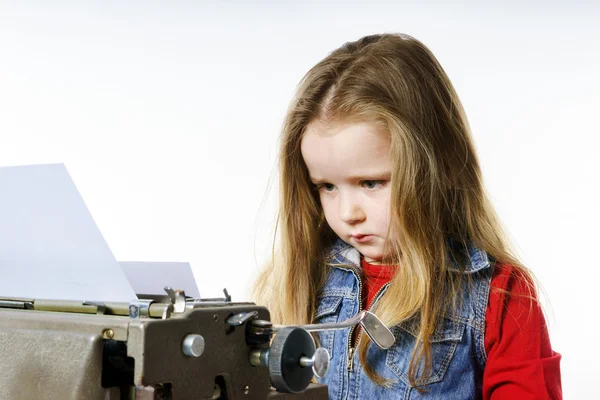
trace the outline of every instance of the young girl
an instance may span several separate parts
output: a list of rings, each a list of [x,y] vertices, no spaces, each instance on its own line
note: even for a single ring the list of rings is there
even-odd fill
[[[531,274],[513,255],[483,187],[481,173],[464,112],[453,86],[437,60],[422,43],[407,35],[371,35],[337,49],[311,69],[303,79],[286,116],[281,139],[280,162],[281,203],[278,221],[278,236],[272,261],[257,280],[255,291],[257,302],[268,307],[274,323],[290,325],[344,321],[365,308],[373,311],[392,331],[397,340],[389,350],[381,350],[356,328],[318,333],[317,340],[331,355],[331,368],[322,382],[328,385],[330,399],[504,399],[530,399],[561,398],[560,356],[551,349],[545,321],[537,299]]]

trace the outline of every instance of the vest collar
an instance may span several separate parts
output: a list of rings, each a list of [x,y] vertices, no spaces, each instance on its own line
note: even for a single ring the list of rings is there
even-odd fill
[[[338,238],[332,247],[330,254],[330,260],[329,264],[333,267],[341,267],[349,265],[355,268],[360,268],[360,262],[361,256],[358,250]],[[451,269],[457,270],[461,270],[466,274],[472,274],[491,266],[490,261],[486,252],[477,248],[470,243],[468,245],[469,259],[465,269],[459,269],[457,264],[453,261]]]

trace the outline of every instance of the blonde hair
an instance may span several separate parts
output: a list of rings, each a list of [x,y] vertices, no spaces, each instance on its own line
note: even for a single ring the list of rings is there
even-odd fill
[[[395,163],[391,181],[390,229],[398,233],[387,240],[390,257],[383,261],[401,265],[386,291],[373,310],[387,326],[393,326],[418,315],[421,324],[409,368],[409,380],[414,385],[431,372],[431,337],[438,321],[456,302],[464,274],[451,269],[453,262],[465,268],[466,258],[458,259],[470,243],[482,250],[498,262],[511,265],[531,283],[531,275],[510,249],[507,238],[484,190],[481,173],[463,107],[448,77],[430,50],[418,40],[406,35],[383,34],[369,36],[345,44],[318,63],[303,78],[287,113],[282,131],[279,157],[280,179],[280,206],[272,259],[257,279],[254,292],[256,303],[268,306],[273,321],[282,324],[305,324],[313,321],[318,293],[327,278],[328,251],[337,237],[327,224],[316,193],[312,190],[306,166],[301,155],[300,144],[307,125],[313,121],[369,121],[383,124],[391,136],[391,156]],[[368,376],[379,385],[388,384],[365,362],[369,342],[364,334],[359,343],[359,356]],[[450,242],[456,244],[454,253],[448,246]]]

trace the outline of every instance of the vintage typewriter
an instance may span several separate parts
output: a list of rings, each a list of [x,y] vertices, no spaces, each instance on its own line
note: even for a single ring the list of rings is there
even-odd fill
[[[346,321],[339,323],[296,326],[279,326],[271,324],[268,310],[252,303],[233,302],[225,289],[225,298],[209,299],[187,298],[184,292],[166,287],[164,296],[139,295],[133,302],[102,302],[0,298],[0,399],[102,399],[106,400],[127,399],[327,399],[327,386],[314,383],[314,376],[325,376],[329,366],[329,353],[323,348],[317,348],[310,332],[329,329],[343,329],[359,323],[374,343],[384,349],[392,345],[394,337],[375,315],[365,311]]]

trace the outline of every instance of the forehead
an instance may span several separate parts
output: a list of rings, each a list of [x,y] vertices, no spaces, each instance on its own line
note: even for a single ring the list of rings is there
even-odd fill
[[[390,147],[390,136],[383,126],[374,122],[352,122],[324,123],[320,121],[315,121],[308,124],[301,142],[302,155],[312,178],[342,178],[348,175],[366,175],[384,172],[391,168],[389,151]]]

